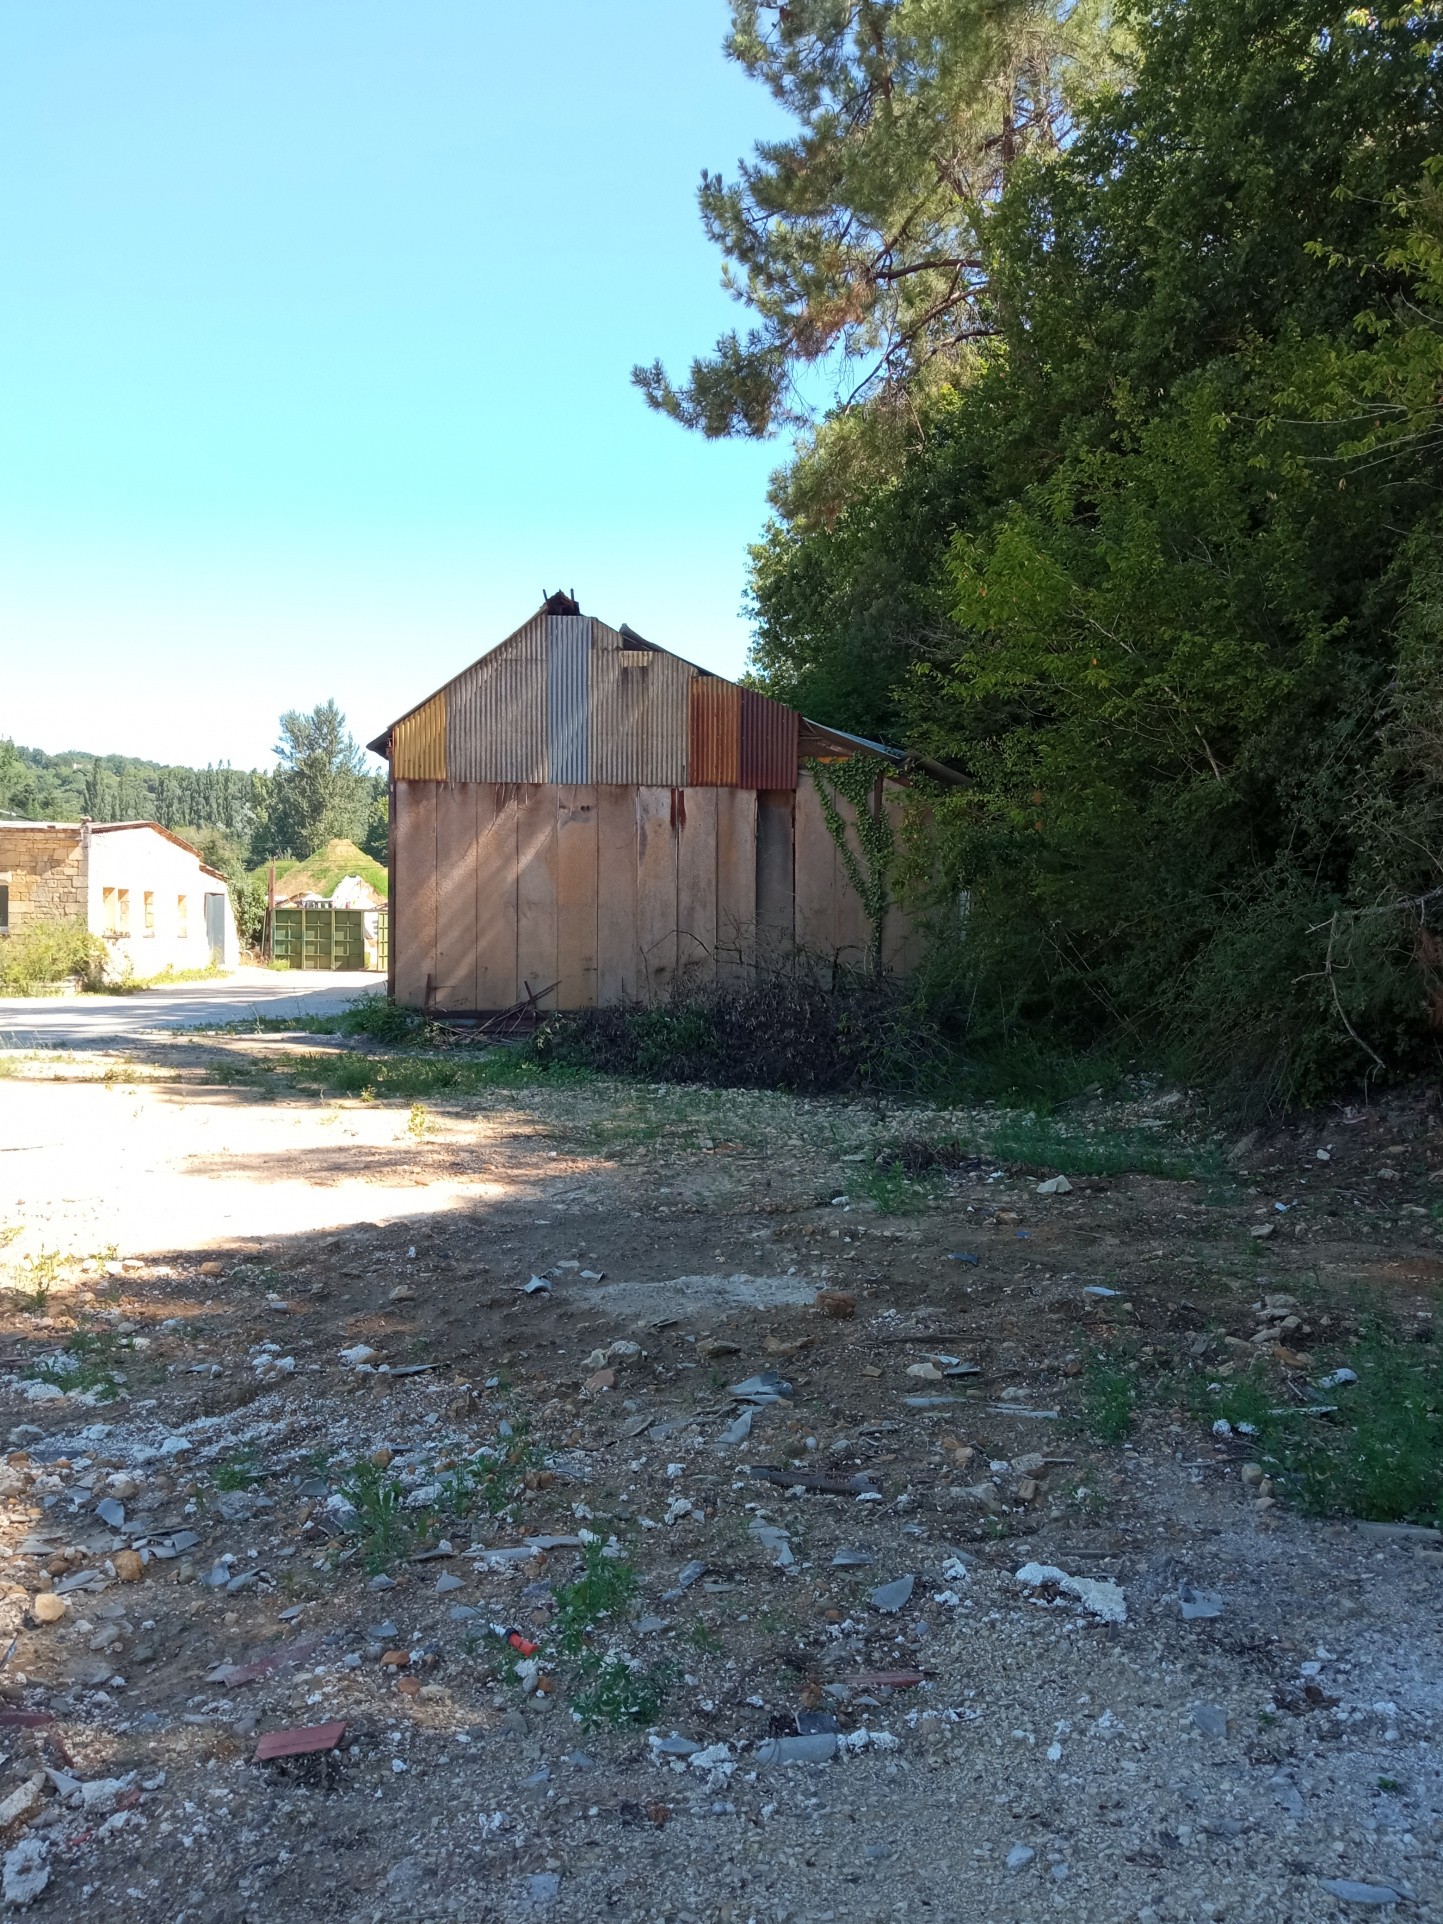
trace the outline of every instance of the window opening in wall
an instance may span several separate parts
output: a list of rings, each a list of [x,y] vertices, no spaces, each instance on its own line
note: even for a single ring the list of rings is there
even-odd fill
[[[144,931],[147,937],[153,937],[156,929],[155,916],[155,897],[153,891],[144,891],[143,898]]]
[[[9,934],[9,884],[0,884],[0,934]]]
[[[177,898],[177,930],[179,939],[184,940],[188,939],[188,897],[180,894]]]
[[[108,938],[119,933],[118,889],[108,886],[103,889],[103,903],[102,910],[103,932]]]
[[[130,914],[130,891],[124,887],[116,890],[117,902],[117,916],[116,927],[121,934],[128,935],[131,929]]]

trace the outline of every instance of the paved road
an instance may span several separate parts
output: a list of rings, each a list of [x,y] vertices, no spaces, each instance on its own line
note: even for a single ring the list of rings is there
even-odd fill
[[[71,996],[51,998],[0,998],[0,1048],[75,1047],[111,1048],[150,1032],[213,1027],[258,1016],[283,1017],[339,1013],[361,993],[383,993],[385,977],[364,972],[274,971],[244,968],[223,979],[137,992],[128,996]]]

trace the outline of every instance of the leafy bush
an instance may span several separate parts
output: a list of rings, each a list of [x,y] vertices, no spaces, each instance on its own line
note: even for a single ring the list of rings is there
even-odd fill
[[[81,919],[29,923],[21,926],[0,942],[0,992],[12,995],[43,993],[68,979],[98,985],[102,977],[107,955],[104,942],[90,933]]]
[[[862,981],[830,991],[804,970],[774,976],[750,988],[684,996],[657,1006],[628,1005],[569,1012],[548,1016],[528,1047],[534,1063],[661,1080],[818,1093],[870,1088],[909,1091],[934,1087],[953,1072],[956,1057],[946,1036],[903,987]]]

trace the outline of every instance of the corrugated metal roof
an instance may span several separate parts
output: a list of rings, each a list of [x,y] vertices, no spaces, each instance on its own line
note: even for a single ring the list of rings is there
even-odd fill
[[[548,694],[547,615],[539,613],[449,685],[448,761],[452,780],[539,783],[547,781],[547,714]]]
[[[901,752],[802,721],[794,710],[701,669],[632,632],[581,616],[570,599],[558,595],[520,628],[369,745],[389,756],[397,779],[540,784],[648,786],[733,786],[761,790],[796,788],[800,756],[877,752],[901,763]]]
[[[798,768],[798,712],[749,689],[740,689],[741,716],[739,786],[758,790],[796,788]]]
[[[398,723],[392,731],[391,761],[394,778],[443,781],[447,780],[447,693],[443,690]]]
[[[688,694],[696,672],[691,665],[656,647],[632,647],[621,633],[598,620],[593,622],[593,647],[591,663],[590,780],[599,784],[684,786],[688,778],[687,757]]]
[[[714,675],[698,673],[689,686],[688,783],[692,786],[737,786],[740,779],[740,737],[741,691],[737,685]]]
[[[592,620],[581,616],[551,615],[547,619],[548,706],[547,725],[548,759],[547,780],[553,784],[589,784],[590,663],[592,650]]]

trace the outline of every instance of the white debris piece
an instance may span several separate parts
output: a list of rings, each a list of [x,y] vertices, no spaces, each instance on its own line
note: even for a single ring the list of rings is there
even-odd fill
[[[361,1343],[339,1351],[339,1360],[349,1367],[355,1368],[373,1361],[377,1352],[366,1344]]]
[[[1041,1182],[1037,1186],[1036,1191],[1037,1195],[1063,1195],[1072,1193],[1072,1186],[1065,1175],[1060,1175]]]
[[[1016,1572],[1016,1581],[1031,1589],[1053,1584],[1059,1592],[1075,1597],[1090,1612],[1106,1622],[1123,1623],[1127,1621],[1125,1597],[1121,1588],[1111,1581],[1074,1577],[1055,1566],[1028,1563]]]
[[[5,1854],[0,1884],[5,1902],[18,1906],[28,1905],[43,1892],[50,1881],[46,1847],[39,1839],[27,1838]]]

